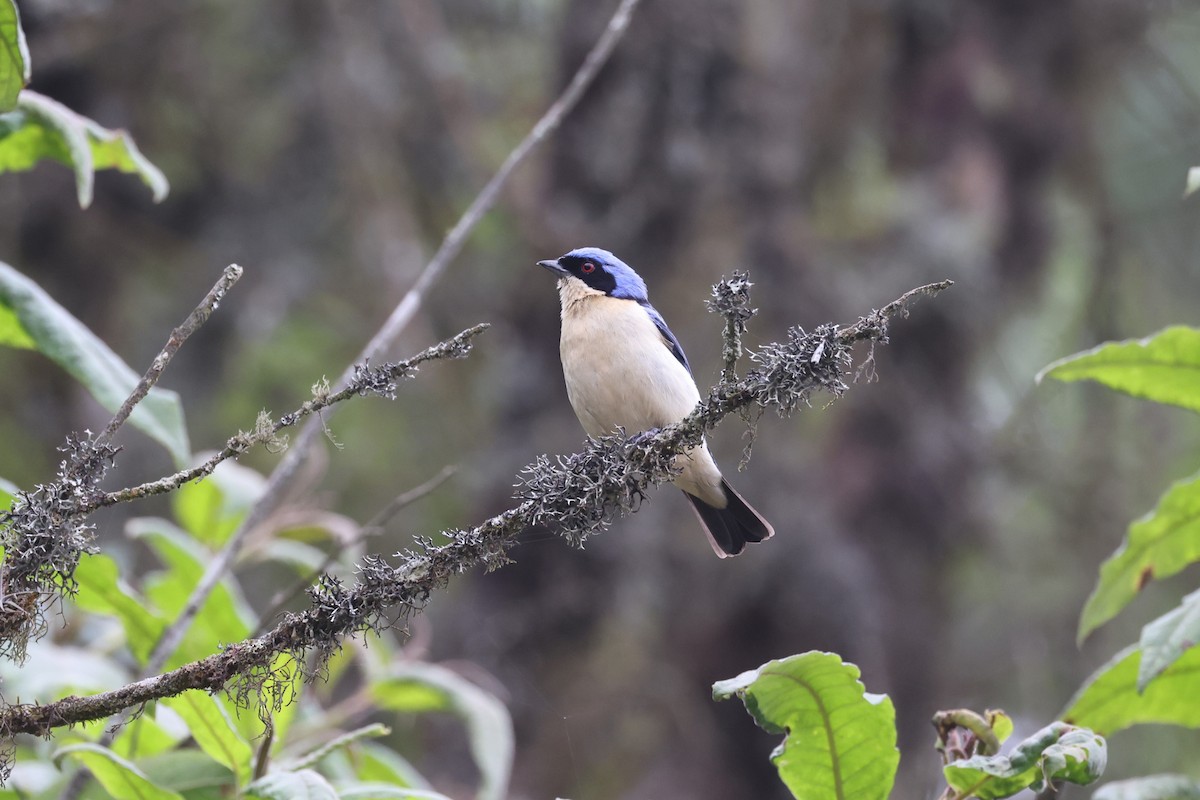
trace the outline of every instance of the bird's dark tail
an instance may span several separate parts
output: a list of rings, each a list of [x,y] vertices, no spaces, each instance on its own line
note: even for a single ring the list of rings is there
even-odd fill
[[[687,497],[705,529],[715,553],[722,558],[739,555],[748,543],[762,541],[774,535],[773,527],[734,490],[723,478],[722,486],[726,499],[726,508],[717,508],[686,492]]]

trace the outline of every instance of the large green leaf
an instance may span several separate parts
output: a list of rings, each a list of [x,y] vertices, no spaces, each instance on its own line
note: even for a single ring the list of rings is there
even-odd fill
[[[1098,583],[1086,603],[1080,619],[1078,635],[1080,642],[1093,630],[1113,617],[1131,601],[1150,580],[1171,576],[1200,559],[1200,476],[1194,476],[1171,485],[1155,509],[1130,525],[1125,541],[1101,566]]]
[[[373,682],[371,686],[373,697],[384,708],[401,712],[446,711],[459,715],[467,726],[470,749],[481,776],[481,783],[476,796],[479,800],[499,800],[505,797],[513,759],[514,743],[511,718],[505,706],[492,695],[447,669],[430,664],[417,662],[401,662],[394,665],[388,678]]]
[[[245,797],[267,800],[338,800],[338,796],[332,785],[318,773],[309,769],[292,772],[279,772],[271,773],[256,781],[248,787]]]
[[[84,610],[116,617],[122,624],[130,650],[140,664],[145,664],[155,644],[166,626],[166,621],[154,613],[137,593],[119,578],[117,565],[108,555],[95,554],[81,560],[73,575],[80,585],[74,601]]]
[[[89,770],[113,800],[183,800],[182,795],[156,785],[135,765],[106,748],[93,744],[83,743],[62,748],[55,753],[54,759],[70,758],[79,762]]]
[[[50,98],[25,89],[18,95],[15,109],[0,115],[0,172],[29,170],[43,159],[54,159],[73,169],[75,174],[78,203],[86,209],[93,200],[94,170],[110,168],[137,175],[150,189],[156,203],[163,200],[168,192],[168,183],[160,170],[148,161],[125,131],[107,129]]]
[[[0,113],[9,111],[16,106],[18,95],[30,79],[30,58],[17,7],[14,0],[0,0]]]
[[[1091,380],[1136,397],[1179,406],[1200,412],[1200,329],[1175,325],[1145,339],[1105,343],[1091,350],[1058,360],[1044,368],[1037,377],[1038,382],[1047,377],[1062,381]]]
[[[194,690],[160,701],[181,716],[187,724],[190,733],[202,750],[211,758],[226,767],[237,776],[239,784],[243,785],[250,781],[254,751],[248,742],[240,735],[222,704],[206,692]]]
[[[1144,691],[1147,685],[1165,670],[1187,650],[1200,642],[1200,591],[1196,591],[1184,598],[1179,607],[1143,627],[1139,645],[1142,651],[1137,686],[1139,692]]]
[[[813,651],[766,663],[760,667],[714,685],[712,694],[717,701],[739,695],[759,726],[772,733],[787,733],[786,738],[771,755],[782,780],[794,796],[803,800],[886,798],[891,790],[899,760],[896,744],[895,713],[889,697],[866,693],[857,666],[845,662],[836,654]]]
[[[105,343],[53,299],[33,281],[5,263],[0,262],[0,345],[34,348],[56,362],[84,386],[103,407],[112,412],[116,411],[137,385],[139,378]],[[129,421],[168,449],[179,467],[185,465],[191,455],[180,399],[176,393],[156,388],[133,411]]]
[[[1087,784],[1097,780],[1104,771],[1107,761],[1106,740],[1091,731],[1056,721],[1020,743],[1007,755],[975,756],[950,763],[942,769],[948,785],[965,798],[971,797],[987,800],[1009,797],[1028,788],[1041,793],[1048,780]]]
[[[1110,783],[1102,787],[1093,794],[1092,800],[1200,800],[1200,781],[1181,775],[1164,774],[1143,777]]]
[[[1092,729],[1106,736],[1134,724],[1165,723],[1194,728],[1200,727],[1200,704],[1183,700],[1200,696],[1200,648],[1190,648],[1147,686],[1139,695],[1137,683],[1141,650],[1136,647],[1128,647],[1086,680],[1060,716],[1065,721]]]

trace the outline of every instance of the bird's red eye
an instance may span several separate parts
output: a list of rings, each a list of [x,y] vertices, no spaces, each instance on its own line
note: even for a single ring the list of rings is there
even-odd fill
[[[580,266],[580,271],[585,274],[590,274],[594,272],[596,268],[595,264],[591,262],[585,262]]]

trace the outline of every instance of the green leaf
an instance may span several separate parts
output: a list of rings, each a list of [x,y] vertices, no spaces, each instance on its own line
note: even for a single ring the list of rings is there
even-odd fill
[[[54,759],[70,758],[84,765],[114,800],[183,800],[181,795],[156,785],[134,764],[118,756],[109,749],[93,744],[83,743],[62,748],[55,753]]]
[[[1047,377],[1062,381],[1092,380],[1132,396],[1200,411],[1200,329],[1176,325],[1144,339],[1105,343],[1093,349],[1058,360],[1044,368],[1037,376],[1038,382]]]
[[[1093,630],[1113,617],[1131,601],[1150,580],[1171,576],[1200,559],[1200,474],[1173,484],[1163,496],[1155,509],[1130,525],[1124,543],[1102,564],[1097,585],[1088,599],[1081,615],[1078,636],[1080,642]]]
[[[265,478],[258,472],[230,461],[225,461],[217,466],[215,472],[206,478],[186,484],[172,495],[173,510],[176,518],[195,538],[213,547],[221,547],[234,532],[246,514],[265,490]]]
[[[900,757],[896,745],[895,713],[890,699],[885,695],[868,694],[859,680],[860,672],[854,664],[844,663],[838,655],[814,651],[767,663],[734,678],[713,684],[713,696],[717,701],[738,695],[759,726],[772,733],[787,733],[787,737],[770,756],[785,784],[795,797],[810,800],[829,798],[854,798],[864,800],[889,796]]]
[[[0,344],[20,346],[20,338],[12,334],[11,325],[14,319],[20,330],[38,351],[58,364],[82,384],[105,409],[115,412],[138,384],[139,378],[106,344],[54,300],[34,282],[5,263],[0,262]],[[156,388],[133,411],[129,421],[169,450],[178,466],[186,464],[191,454],[180,399],[176,393]]]
[[[149,609],[145,600],[119,578],[117,564],[109,557],[102,554],[94,554],[81,560],[73,575],[80,585],[74,601],[80,608],[91,612],[115,617],[121,622],[131,651],[140,664],[145,664],[151,651],[166,626],[166,621],[155,614]]]
[[[0,172],[29,170],[43,159],[53,159],[71,167],[75,174],[78,202],[82,208],[87,208],[93,199],[94,170],[110,168],[137,175],[150,188],[155,202],[163,200],[168,192],[168,184],[162,172],[146,159],[126,132],[106,129],[91,119],[82,116],[54,100],[29,90],[23,90],[18,96],[15,110],[0,115]]]
[[[14,0],[0,0],[0,112],[8,112],[16,106],[18,95],[29,82],[31,75],[29,54],[17,7]]]
[[[256,781],[247,788],[246,797],[268,800],[338,800],[338,795],[332,786],[318,773],[312,770],[307,769],[294,772],[281,772],[271,773]]]
[[[377,782],[363,782],[346,785],[339,787],[339,797],[343,800],[451,800],[447,796],[433,791],[408,788]]]
[[[187,734],[169,730],[159,723],[156,710],[155,718],[143,713],[128,723],[119,727],[110,746],[117,755],[131,760],[138,759],[139,765],[153,781],[167,788],[179,791],[180,786],[158,779],[142,760],[165,753],[176,747]]]
[[[395,786],[407,788],[429,789],[428,783],[409,761],[394,750],[377,742],[360,742],[356,749],[357,777],[361,780],[374,783],[382,782]]]
[[[199,581],[212,554],[169,521],[157,518],[135,518],[127,523],[126,530],[131,536],[148,544],[167,567],[166,571],[147,576],[145,583],[146,593],[165,615],[174,616],[182,610],[193,588]],[[211,654],[219,645],[234,643],[246,638],[252,628],[251,616],[246,604],[236,591],[232,582],[227,578],[219,581],[196,616],[178,652],[172,655],[171,665]]]
[[[1184,598],[1179,608],[1167,613],[1143,628],[1139,644],[1142,652],[1139,668],[1137,688],[1139,692],[1144,691],[1147,685],[1180,657],[1188,649],[1200,642],[1200,591],[1196,591]]]
[[[1131,779],[1109,783],[1097,790],[1092,796],[1092,800],[1200,800],[1200,782],[1183,775],[1162,774]]]
[[[144,773],[158,785],[184,794],[188,800],[197,800],[201,797],[221,800],[234,796],[234,774],[226,767],[214,761],[202,751],[194,748],[173,750],[141,759],[137,763]]]
[[[1135,724],[1150,723],[1165,723],[1194,728],[1200,727],[1200,703],[1182,702],[1181,698],[1200,697],[1200,648],[1191,648],[1146,686],[1145,691],[1139,694],[1137,684],[1141,650],[1136,647],[1129,647],[1117,654],[1114,658],[1086,680],[1060,716],[1067,722],[1090,728],[1106,736]]]
[[[1048,780],[1063,781],[1084,785],[1097,780],[1104,771],[1107,761],[1106,740],[1090,731],[1056,721],[1020,743],[1007,755],[977,756],[952,762],[942,769],[947,783],[963,797],[974,797],[984,800],[1009,797],[1027,788],[1039,793],[1045,788]]]
[[[341,735],[313,751],[295,760],[289,767],[294,770],[315,767],[320,761],[333,752],[347,747],[361,740],[386,736],[391,734],[391,729],[380,723],[372,723]]]
[[[431,664],[416,662],[401,662],[393,666],[390,677],[371,684],[372,695],[381,706],[390,710],[407,712],[440,710],[449,711],[461,717],[467,727],[470,749],[481,776],[481,783],[476,797],[480,800],[498,800],[505,797],[513,759],[514,743],[511,718],[506,708],[498,699],[451,671]]]
[[[193,690],[159,701],[177,713],[187,723],[189,731],[201,749],[211,758],[231,770],[237,777],[240,785],[250,781],[254,752],[249,743],[238,733],[225,709],[217,700],[207,693]]]

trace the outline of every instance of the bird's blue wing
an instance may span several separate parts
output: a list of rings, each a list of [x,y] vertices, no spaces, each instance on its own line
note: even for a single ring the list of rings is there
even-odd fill
[[[683,350],[675,335],[670,330],[661,314],[652,306],[648,303],[640,303],[656,326],[664,339],[664,344],[669,347],[676,359],[690,372],[690,366]]]

